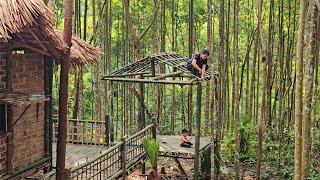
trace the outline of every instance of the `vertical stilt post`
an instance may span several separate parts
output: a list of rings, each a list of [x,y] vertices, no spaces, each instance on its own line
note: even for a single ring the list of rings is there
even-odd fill
[[[155,62],[154,58],[151,58],[151,71],[152,77],[155,77],[155,71],[156,73],[155,66]],[[150,57],[149,56],[149,58],[150,58]]]
[[[112,93],[111,92],[110,101],[110,142],[114,142],[114,133],[115,135],[114,130],[114,106],[113,99],[114,95],[113,88],[113,81],[110,81],[110,87],[109,87]]]
[[[202,86],[200,82],[197,85],[197,93],[196,110],[195,128],[195,146],[194,163],[194,180],[198,180],[200,175],[199,170],[199,158],[200,140],[200,133],[201,115],[201,102],[202,90]]]
[[[120,149],[121,153],[120,151],[121,154],[120,156],[121,160],[121,164],[122,176],[123,179],[126,179],[126,153],[125,144],[126,140],[123,136],[121,139],[121,140],[123,143],[121,145]]]
[[[53,61],[49,57],[45,56],[44,63],[44,82],[45,92],[45,96],[51,99],[47,102],[45,102],[45,149],[46,157],[50,157],[52,160],[52,89],[53,69]],[[50,167],[49,167],[50,169],[52,168]]]
[[[142,174],[146,174],[146,165],[145,160],[142,164],[141,172]]]
[[[157,127],[156,118],[153,117],[152,120],[153,125],[152,130],[152,138],[156,140],[156,133]]]
[[[105,144],[108,145],[109,145],[110,139],[110,121],[111,119],[109,115],[105,115]]]
[[[140,121],[141,124],[137,124],[139,125],[139,130],[142,130],[145,126],[145,115],[144,100],[144,84],[142,81],[140,84],[139,82],[139,87],[141,100],[139,105],[140,107],[139,106],[140,110],[140,117],[138,118],[141,118]],[[140,75],[140,79],[143,79],[144,78],[143,75]]]

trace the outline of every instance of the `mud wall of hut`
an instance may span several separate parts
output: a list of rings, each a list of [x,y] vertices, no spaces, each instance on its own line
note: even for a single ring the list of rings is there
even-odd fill
[[[45,138],[44,126],[45,122],[44,113],[44,103],[39,103],[39,105],[31,105],[20,119],[14,126],[11,140],[9,140],[6,155],[7,153],[6,163],[8,172],[13,171],[28,164],[32,163],[45,157]],[[12,85],[13,91],[29,94],[44,94],[43,65],[43,56],[33,53],[28,53],[24,54],[12,54]],[[0,91],[5,88],[5,74],[3,70],[5,66],[5,61],[1,55],[0,60]],[[19,118],[26,108],[25,104],[24,106],[12,106],[13,114],[13,121]],[[3,164],[1,162],[1,151],[0,153],[0,173],[3,168]]]

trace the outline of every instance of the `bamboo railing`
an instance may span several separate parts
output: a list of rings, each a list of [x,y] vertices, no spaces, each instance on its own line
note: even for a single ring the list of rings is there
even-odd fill
[[[106,122],[104,121],[95,121],[97,120],[91,121],[75,119],[68,119],[67,126],[67,142],[69,143],[85,145],[91,144],[92,145],[103,145],[107,144],[106,139],[106,133],[108,132],[106,128]],[[57,141],[58,127],[58,120],[57,118],[53,118],[53,136],[52,141],[55,142]]]
[[[115,179],[121,176],[125,177],[128,170],[132,168],[136,165],[143,162],[146,158],[146,154],[143,147],[143,140],[146,139],[155,138],[156,132],[156,128],[155,124],[151,124],[135,134],[127,138],[122,138],[120,142],[119,142],[97,157],[90,161],[77,167],[73,168],[67,170],[68,174],[68,179],[81,180],[87,180],[91,179],[95,180],[102,179]]]

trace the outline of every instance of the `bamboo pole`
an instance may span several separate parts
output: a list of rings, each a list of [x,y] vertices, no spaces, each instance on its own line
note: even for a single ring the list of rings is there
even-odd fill
[[[121,155],[120,154],[121,162],[122,178],[125,179],[126,179],[126,151],[125,146],[126,138],[122,137],[121,140],[122,143],[120,147],[120,151]]]
[[[199,168],[199,158],[200,140],[200,133],[201,115],[201,102],[202,90],[202,86],[200,82],[199,82],[197,86],[197,93],[196,110],[195,128],[195,146],[194,163],[194,180],[198,180],[200,175]]]
[[[153,78],[153,80],[158,80],[163,79],[169,77],[174,77],[182,74],[185,72],[179,71],[178,72],[174,72],[172,73],[166,74]]]
[[[140,103],[140,125],[138,122],[139,127],[139,131],[140,130],[144,128],[146,123],[145,122],[145,115],[144,100],[145,84],[142,82],[139,83],[139,88],[140,92],[139,92],[141,100]],[[140,79],[143,79],[144,78],[143,75],[140,75]]]
[[[112,74],[104,76],[102,80],[105,78],[120,77],[133,76],[140,75],[149,74],[149,72],[136,72],[134,73],[120,74]]]
[[[155,84],[172,84],[189,85],[195,85],[198,80],[182,81],[174,80],[176,81],[170,80],[158,80],[142,79],[138,79],[122,78],[112,78],[104,77],[103,80],[117,81],[122,82],[130,82],[139,83],[141,82]]]
[[[155,64],[155,59],[153,58],[151,58],[151,75],[154,77],[156,73]],[[150,58],[150,57],[149,56],[149,58]]]

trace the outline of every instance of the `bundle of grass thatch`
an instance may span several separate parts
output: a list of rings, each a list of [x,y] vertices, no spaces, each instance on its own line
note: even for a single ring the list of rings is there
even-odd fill
[[[71,52],[70,56],[71,62],[70,62],[72,66],[89,64],[90,63],[94,63],[98,61],[100,57],[100,54],[99,49],[92,46],[86,43],[85,41],[74,35],[72,38],[72,43]],[[63,37],[63,31],[59,30],[56,30],[57,35],[62,39]]]
[[[63,35],[62,31],[56,30],[54,27],[55,22],[53,14],[43,2],[42,0],[0,0],[0,43],[0,49],[4,47],[10,46],[10,48],[26,48],[45,55],[54,57],[59,60],[63,58],[66,51],[67,47],[63,40]],[[88,44],[79,38],[74,36],[72,40],[71,55],[71,66],[83,65],[90,63],[97,62],[99,58],[99,53],[98,49]]]
[[[41,0],[0,0],[0,38],[5,42],[11,42],[12,47],[22,47],[47,53],[57,57],[64,53],[66,47],[62,40],[56,35],[54,27],[54,22],[55,22],[53,14]]]

